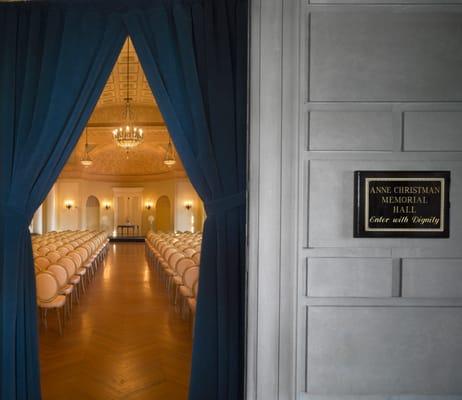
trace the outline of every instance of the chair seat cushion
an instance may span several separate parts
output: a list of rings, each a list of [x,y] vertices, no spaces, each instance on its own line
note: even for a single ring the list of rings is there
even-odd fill
[[[192,289],[189,288],[185,286],[181,286],[180,289],[180,294],[184,297],[193,297],[193,293]]]
[[[74,285],[78,284],[79,283],[81,279],[79,275],[73,275],[69,280],[70,283]]]
[[[66,297],[62,295],[58,295],[55,299],[49,302],[40,302],[38,303],[39,307],[44,308],[59,308],[65,305]]]
[[[66,286],[62,287],[59,291],[60,294],[67,295],[71,294],[73,290],[73,285],[67,284]]]

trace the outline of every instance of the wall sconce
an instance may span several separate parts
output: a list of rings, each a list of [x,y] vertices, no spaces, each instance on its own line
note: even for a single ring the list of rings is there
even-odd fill
[[[107,211],[108,210],[111,208],[111,204],[108,202],[107,201],[104,205],[104,207]]]
[[[153,205],[151,201],[147,202],[146,201],[145,207],[148,211],[149,210],[151,209]]]
[[[67,208],[69,210],[73,207],[74,203],[72,200],[67,200],[64,202],[65,208]]]
[[[189,201],[185,201],[184,205],[187,210],[189,211],[192,207],[193,204],[191,200],[187,200]]]

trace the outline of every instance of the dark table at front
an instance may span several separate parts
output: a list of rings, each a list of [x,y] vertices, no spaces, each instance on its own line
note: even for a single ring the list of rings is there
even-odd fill
[[[126,234],[126,236],[133,236],[135,235],[135,231],[136,229],[136,234],[139,235],[139,225],[131,224],[123,224],[117,226],[117,235],[119,235],[119,231],[121,231],[121,236],[124,236],[124,231]],[[131,231],[131,235],[129,235],[130,233]]]

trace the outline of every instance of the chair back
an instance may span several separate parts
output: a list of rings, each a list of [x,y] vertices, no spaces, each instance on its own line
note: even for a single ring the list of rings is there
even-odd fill
[[[50,251],[46,256],[50,261],[51,263],[55,263],[62,257],[60,253],[57,251]]]
[[[67,284],[68,280],[68,275],[66,270],[63,266],[56,264],[51,264],[47,269],[48,272],[52,273],[58,282],[60,288],[64,287]]]
[[[182,277],[186,269],[190,268],[191,267],[197,266],[191,258],[183,257],[185,258],[180,259],[176,265],[176,273]]]
[[[65,268],[69,277],[73,276],[75,274],[76,270],[76,265],[73,259],[70,257],[64,256],[66,257],[61,258],[57,263]]]
[[[173,247],[169,247],[164,250],[163,255],[164,260],[168,261],[169,257],[173,254],[177,252],[177,249]]]
[[[194,283],[198,280],[199,274],[199,267],[195,266],[189,268],[184,271],[183,278],[183,284],[187,287],[191,289],[193,289],[193,287]]]
[[[182,252],[186,255],[184,256],[190,257],[197,251],[190,247],[188,247]]]
[[[70,250],[66,247],[64,246],[60,246],[62,247],[57,248],[57,250],[56,250],[61,256],[62,257],[68,254]]]
[[[45,270],[51,263],[49,259],[47,257],[43,256],[39,256],[34,259],[34,263],[36,267],[40,270]]]
[[[51,250],[46,246],[42,246],[37,249],[37,254],[39,254],[40,256],[44,256]]]
[[[168,263],[172,270],[176,271],[176,266],[179,260],[180,260],[185,257],[183,253],[178,252],[171,254],[171,255],[168,260]]]
[[[86,249],[82,247],[78,247],[78,248],[74,250],[80,255],[82,259],[82,263],[83,263],[87,260],[89,255],[87,250]]]
[[[58,282],[51,272],[43,271],[36,274],[36,291],[37,299],[41,302],[47,303],[53,301],[56,297],[58,293],[59,287]]]
[[[81,257],[79,253],[74,250],[74,251],[69,252],[67,256],[71,258],[74,262],[75,266],[77,269],[81,267],[83,262]]]
[[[200,257],[201,255],[200,250],[199,252],[195,252],[191,257],[194,262],[199,266],[200,262]]]

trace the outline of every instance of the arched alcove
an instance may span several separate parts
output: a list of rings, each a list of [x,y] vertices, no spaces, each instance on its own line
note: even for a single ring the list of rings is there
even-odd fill
[[[168,197],[164,195],[159,198],[156,203],[156,219],[155,221],[157,231],[170,232],[174,229],[173,228],[171,209],[171,205],[170,201]]]
[[[86,205],[86,228],[92,230],[100,230],[100,202],[95,196],[91,195],[87,198]]]

